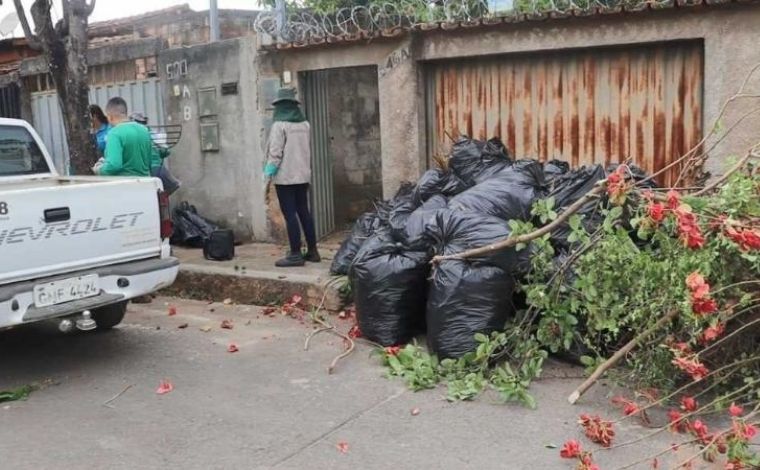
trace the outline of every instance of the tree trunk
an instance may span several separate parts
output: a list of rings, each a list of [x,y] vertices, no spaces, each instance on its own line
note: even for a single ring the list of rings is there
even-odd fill
[[[84,0],[71,0],[71,6],[68,24],[68,33],[64,40],[65,66],[62,73],[53,77],[57,90],[66,89],[65,96],[59,93],[65,128],[68,141],[71,169],[74,174],[91,174],[91,169],[98,158],[90,132],[88,68],[87,63],[87,46],[88,42],[87,29],[88,22]]]
[[[90,134],[88,70],[87,65],[87,49],[88,39],[87,32],[88,16],[91,11],[85,0],[63,0],[63,19],[53,28],[50,13],[51,4],[49,0],[36,0],[30,9],[35,25],[37,39],[48,61],[49,71],[53,79],[59,99],[70,156],[70,168],[73,174],[91,174],[91,168],[97,159],[97,153]]]

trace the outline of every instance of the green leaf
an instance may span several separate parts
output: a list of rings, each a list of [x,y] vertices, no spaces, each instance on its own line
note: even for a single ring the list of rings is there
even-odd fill
[[[476,333],[474,337],[475,341],[479,343],[484,343],[488,342],[488,337],[485,335],[481,333]]]
[[[16,389],[3,391],[4,390],[0,390],[0,403],[21,400],[26,400],[35,388],[29,385],[25,385]]]
[[[595,359],[591,357],[586,355],[582,355],[579,359],[582,365],[589,367],[595,365],[596,361]]]

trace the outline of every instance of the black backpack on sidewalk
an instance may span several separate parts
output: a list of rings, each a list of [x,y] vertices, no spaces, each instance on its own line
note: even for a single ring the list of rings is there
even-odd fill
[[[232,230],[226,229],[220,229],[212,232],[206,241],[203,248],[204,257],[209,260],[221,261],[232,260],[235,254],[234,243],[234,235]]]

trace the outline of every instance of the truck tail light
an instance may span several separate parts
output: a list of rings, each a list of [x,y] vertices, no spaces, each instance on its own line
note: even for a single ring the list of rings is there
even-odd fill
[[[170,238],[173,232],[173,223],[171,217],[169,206],[169,197],[167,193],[163,191],[158,191],[158,197],[160,220],[160,235],[162,239]]]

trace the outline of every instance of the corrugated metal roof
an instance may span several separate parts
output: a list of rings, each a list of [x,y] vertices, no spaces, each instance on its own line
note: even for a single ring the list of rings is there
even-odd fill
[[[501,16],[487,17],[465,21],[442,21],[405,26],[382,30],[366,31],[361,31],[354,34],[338,34],[326,36],[310,35],[307,40],[275,43],[262,47],[266,49],[290,50],[366,41],[372,41],[401,36],[413,32],[448,31],[468,29],[503,27],[514,24],[573,18],[586,18],[596,16],[618,15],[667,10],[687,10],[691,11],[703,9],[707,7],[731,4],[741,4],[758,3],[760,0],[667,0],[655,2],[645,0],[622,4],[611,7],[595,6],[588,9],[572,9],[565,11],[539,11],[531,13],[518,13]]]

